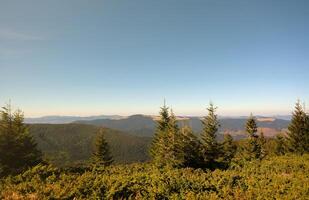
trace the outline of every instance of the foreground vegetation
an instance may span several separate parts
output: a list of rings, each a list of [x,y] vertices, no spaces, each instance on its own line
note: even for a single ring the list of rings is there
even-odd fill
[[[156,131],[149,150],[151,158],[150,162],[123,165],[115,164],[106,133],[107,129],[98,129],[94,134],[94,141],[90,145],[89,140],[80,141],[77,135],[68,137],[73,145],[87,144],[90,157],[87,162],[68,166],[60,163],[56,166],[51,164],[38,149],[34,139],[23,122],[23,115],[21,111],[12,112],[10,106],[4,107],[1,112],[0,129],[0,199],[7,199],[306,199],[309,195],[309,117],[298,101],[286,136],[282,135],[272,140],[267,140],[262,133],[258,133],[256,118],[252,115],[248,118],[245,128],[249,138],[236,143],[230,135],[225,135],[223,141],[218,141],[217,136],[220,125],[216,112],[216,107],[211,103],[208,109],[208,115],[203,118],[203,130],[200,137],[196,136],[188,125],[182,127],[178,126],[174,113],[165,104],[161,109]],[[53,138],[47,138],[42,135],[38,135],[46,144],[57,147],[58,144],[53,142]],[[64,140],[69,139],[60,133],[59,137]],[[78,148],[74,155],[80,157]],[[90,137],[86,130],[84,135]]]
[[[49,166],[45,166],[39,165],[15,177],[9,177],[2,181],[0,188],[0,198],[5,199],[72,199],[75,197],[77,199],[131,199],[306,199],[309,195],[309,154],[302,155],[304,156],[291,155],[270,157],[262,161],[245,162],[243,166],[235,163],[231,169],[225,170],[204,171],[200,169],[185,168],[179,169],[169,169],[167,168],[159,169],[150,164],[113,165],[113,166],[89,169],[85,171],[76,171],[62,170]]]

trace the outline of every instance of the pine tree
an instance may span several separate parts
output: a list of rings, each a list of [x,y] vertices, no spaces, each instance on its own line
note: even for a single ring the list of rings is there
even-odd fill
[[[229,165],[234,157],[236,153],[237,149],[237,147],[233,140],[233,137],[229,134],[224,134],[224,140],[222,144],[222,156],[223,154],[221,161],[225,167],[229,166]]]
[[[246,155],[247,159],[251,160],[252,159],[260,159],[261,157],[261,147],[259,144],[258,138],[259,138],[257,134],[256,136],[257,130],[257,125],[255,117],[251,114],[246,123],[246,131],[248,135],[248,138],[247,143],[245,148],[246,152]]]
[[[104,136],[104,132],[101,128],[95,140],[94,148],[93,153],[93,161],[95,165],[108,166],[112,164],[113,163],[113,159],[111,155],[110,148]]]
[[[164,166],[175,167],[179,167],[183,166],[184,160],[184,155],[182,149],[182,139],[176,119],[176,117],[171,109],[170,113],[169,110],[165,103],[161,109],[160,114],[160,118],[157,123],[157,127],[154,138],[151,145],[150,151],[153,161],[156,165],[160,167]]]
[[[188,125],[184,125],[181,129],[180,131],[182,140],[181,146],[183,153],[184,157],[184,161],[183,165],[184,167],[188,167],[197,168],[202,167],[203,161],[203,157],[201,153],[201,144],[199,140],[196,135],[195,136],[192,130]]]
[[[205,117],[202,121],[203,127],[203,131],[201,135],[202,143],[202,148],[204,159],[204,160],[206,167],[211,168],[215,168],[217,165],[217,161],[216,161],[219,157],[221,153],[221,150],[219,144],[216,139],[216,135],[220,126],[217,115],[216,116],[215,112],[217,108],[211,103],[208,109],[208,116]]]
[[[276,136],[275,141],[275,154],[278,155],[284,155],[286,151],[286,142],[285,137],[281,134],[280,134]]]
[[[160,118],[157,122],[157,126],[151,145],[150,150],[150,154],[153,160],[156,162],[156,160],[161,160],[160,156],[161,157],[163,152],[160,152],[161,149],[165,147],[165,145],[167,137],[167,130],[169,126],[170,122],[169,110],[164,101],[164,104],[160,111]]]
[[[164,159],[165,165],[173,167],[179,167],[183,166],[184,160],[184,153],[182,150],[182,137],[179,131],[179,128],[177,124],[176,117],[171,109],[170,114],[170,118],[167,131],[167,135],[165,147],[163,153],[164,151]]]
[[[10,103],[7,106],[3,107],[0,113],[0,163],[2,170],[2,175],[14,174],[19,173],[25,170],[29,167],[39,164],[42,160],[42,153],[37,149],[37,145],[34,141],[33,137],[29,133],[28,129],[24,123],[24,117],[22,111],[18,110],[13,113],[12,112]]]
[[[303,107],[301,106],[300,101],[298,101],[295,106],[295,108],[290,125],[288,127],[288,134],[287,138],[288,146],[289,150],[293,152],[303,154],[301,153],[307,152],[309,151],[308,146],[308,121],[308,117],[305,112]]]

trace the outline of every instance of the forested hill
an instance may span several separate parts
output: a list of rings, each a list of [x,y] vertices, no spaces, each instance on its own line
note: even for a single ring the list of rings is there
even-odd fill
[[[98,131],[99,127],[91,125],[81,124],[31,124],[29,127],[29,131],[34,137],[39,147],[47,156],[52,162],[58,165],[65,165],[77,162],[84,162],[91,157],[93,141]],[[116,163],[129,163],[148,160],[148,154],[147,150],[151,140],[149,137],[140,137],[128,134],[120,131],[107,128],[103,128],[105,133],[106,138],[111,147],[111,152]]]
[[[48,158],[54,163],[58,165],[65,165],[80,162],[85,162],[90,158],[92,151],[93,140],[99,129],[103,127],[106,134],[106,138],[111,147],[112,154],[116,163],[128,163],[148,160],[148,147],[155,130],[156,122],[154,118],[150,116],[138,115],[134,115],[127,118],[117,119],[102,119],[79,121],[69,124],[29,124],[30,131],[34,136],[39,147]],[[233,135],[234,139],[240,139],[247,136],[242,130],[247,119],[243,118],[225,118],[220,120],[221,125],[218,137],[219,141],[223,139],[222,133],[227,131]],[[278,119],[261,119],[258,123],[258,127],[262,127],[266,136],[272,136],[288,126],[289,121]],[[195,117],[189,118],[181,118],[178,122],[179,125],[187,124],[193,127],[196,134],[200,133],[202,126],[200,118]]]
[[[132,134],[144,136],[152,136],[154,132],[156,125],[154,117],[142,115],[133,115],[126,118],[120,119],[106,119],[84,120],[76,121],[73,123],[85,124],[89,124],[99,126],[106,127],[123,131],[132,133]],[[273,118],[266,118],[260,117],[257,121],[259,127],[263,128],[263,131],[266,136],[273,136],[278,133],[283,129],[287,128],[290,121],[281,119]],[[245,135],[243,131],[247,118],[222,118],[219,120],[221,125],[219,130],[221,133],[225,132],[229,132],[235,137],[236,137],[242,134]],[[184,117],[179,119],[178,124],[180,125],[187,124],[191,126],[194,132],[200,133],[202,129],[202,125],[200,117]]]

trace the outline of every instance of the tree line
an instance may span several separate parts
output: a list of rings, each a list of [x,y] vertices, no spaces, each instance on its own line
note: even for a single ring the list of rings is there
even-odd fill
[[[165,103],[160,110],[160,117],[157,123],[157,127],[149,151],[154,165],[158,167],[163,167],[182,168],[186,167],[207,169],[228,168],[237,154],[244,160],[262,160],[267,154],[265,146],[267,141],[262,132],[258,133],[256,118],[251,114],[246,123],[245,128],[248,137],[241,146],[237,145],[232,136],[228,134],[224,134],[224,139],[221,143],[217,139],[220,124],[216,112],[217,108],[211,102],[207,109],[208,113],[202,120],[203,128],[201,135],[194,134],[191,127],[185,121],[181,127],[177,124],[177,120],[173,111]],[[10,103],[2,108],[0,112],[0,176],[20,173],[25,170],[40,163],[48,163],[43,158],[42,152],[38,150],[37,145],[24,122],[24,116],[21,110],[12,111]],[[300,154],[309,153],[309,116],[306,114],[304,106],[298,101],[295,106],[291,122],[286,135],[277,135],[275,139],[275,150],[277,155],[281,155],[290,152]],[[105,139],[103,131],[99,131],[93,145],[93,154],[90,162],[92,166],[107,166],[113,163],[109,146]]]
[[[211,169],[220,168],[228,168],[236,154],[242,159],[247,160],[261,160],[268,154],[266,146],[267,141],[262,131],[258,134],[257,120],[251,113],[245,125],[245,130],[247,134],[247,139],[243,141],[243,145],[236,145],[231,135],[225,133],[223,142],[218,142],[217,137],[220,124],[216,111],[217,108],[211,102],[207,110],[209,114],[202,119],[203,129],[199,137],[196,136],[188,125],[184,125],[181,129],[177,124],[175,114],[164,104],[160,111],[160,117],[150,150],[153,161],[157,166],[184,167],[203,168]],[[306,114],[304,106],[298,101],[295,106],[290,124],[286,135],[278,134],[275,139],[275,154],[282,155],[289,152],[300,154],[309,153],[309,116]]]

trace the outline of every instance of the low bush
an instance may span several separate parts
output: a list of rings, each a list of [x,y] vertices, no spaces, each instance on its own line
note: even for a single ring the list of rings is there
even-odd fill
[[[0,195],[1,199],[111,199],[306,199],[309,195],[309,154],[302,155],[304,156],[291,155],[271,157],[261,161],[257,161],[245,162],[242,167],[225,170],[204,171],[200,169],[193,169],[189,168],[179,169],[174,169],[168,168],[158,169],[148,163],[141,164],[121,165],[116,165],[107,167],[88,169],[81,172],[72,170],[61,170],[51,166],[38,165],[20,175],[1,180],[0,189]]]

